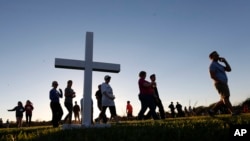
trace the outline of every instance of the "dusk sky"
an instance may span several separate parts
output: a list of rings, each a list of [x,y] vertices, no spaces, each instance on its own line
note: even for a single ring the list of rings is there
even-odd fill
[[[250,1],[244,0],[39,0],[0,0],[0,7],[0,84],[1,88],[0,109],[0,117],[4,122],[8,119],[15,122],[15,112],[6,111],[15,107],[18,101],[22,101],[24,105],[27,99],[33,102],[34,108],[32,120],[47,121],[51,120],[51,110],[49,106],[49,92],[51,88],[51,81],[57,80],[60,88],[64,90],[68,80],[72,80],[77,97],[72,100],[79,102],[83,95],[83,77],[84,71],[54,68],[55,58],[85,60],[85,40],[86,32],[94,32],[94,52],[93,61],[121,64],[121,69],[120,73],[93,72],[92,95],[94,103],[94,118],[99,114],[96,103],[95,94],[98,84],[104,82],[104,76],[108,74],[112,76],[110,84],[116,97],[115,102],[118,115],[125,116],[126,101],[130,100],[134,110],[133,116],[137,116],[140,108],[140,102],[138,98],[138,75],[141,70],[147,71],[147,81],[152,73],[156,73],[158,90],[166,112],[170,110],[168,106],[172,100],[174,104],[178,101],[183,106],[207,106],[219,100],[219,96],[213,85],[208,69],[210,61],[208,57],[209,53],[215,50],[228,61],[232,68],[232,72],[227,73],[231,95],[230,100],[234,106],[250,97],[250,67],[249,63],[250,57]],[[60,100],[64,112],[63,119],[66,115],[67,111],[64,105],[64,99]]]

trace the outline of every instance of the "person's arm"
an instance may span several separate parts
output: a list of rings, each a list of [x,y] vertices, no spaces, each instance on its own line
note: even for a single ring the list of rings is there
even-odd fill
[[[59,97],[61,97],[62,99],[63,95],[62,88],[61,90],[59,87]]]
[[[112,95],[110,95],[105,91],[102,93],[109,98],[113,100],[114,99],[116,98]]]
[[[153,87],[155,84],[155,82],[152,82],[150,83],[146,81],[143,83],[144,88],[145,87]]]
[[[7,111],[15,111],[16,109],[16,107],[12,108],[14,109],[10,109]]]
[[[220,58],[220,61],[224,63],[225,65],[224,69],[225,67],[225,71],[230,72],[231,71],[231,67],[225,58]]]

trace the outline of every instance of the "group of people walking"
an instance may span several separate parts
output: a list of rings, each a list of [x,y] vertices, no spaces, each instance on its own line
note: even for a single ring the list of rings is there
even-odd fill
[[[100,88],[99,89],[96,93],[97,103],[100,110],[100,112],[99,117],[95,120],[98,121],[102,120],[104,124],[105,123],[109,120],[106,116],[106,109],[109,108],[111,114],[111,118],[117,119],[116,109],[114,100],[115,96],[113,95],[113,91],[109,83],[111,79],[111,76],[107,75],[104,78],[104,82],[98,86]],[[52,82],[52,87],[53,87],[50,91],[50,101],[51,99],[50,105],[52,112],[52,121],[53,127],[58,127],[60,122],[63,115],[63,111],[60,102],[59,98],[63,98],[63,93],[61,89],[57,90],[58,84],[57,80]],[[64,123],[72,124],[72,112],[74,112],[75,118],[75,119],[79,119],[80,106],[77,105],[77,102],[75,102],[75,106],[73,106],[73,99],[76,95],[76,94],[72,88],[71,89],[73,83],[72,80],[69,80],[65,89],[65,94],[64,92],[65,99],[64,104],[68,111],[68,113],[65,117],[64,119]]]
[[[156,82],[156,78],[155,74],[153,74],[150,76],[151,82],[147,81],[146,79],[146,75],[147,75],[145,71],[141,71],[139,74],[139,78],[138,82],[139,88],[139,99],[141,103],[141,108],[138,114],[137,120],[141,120],[145,118],[144,112],[145,113],[148,108],[149,108],[149,112],[147,115],[147,117],[151,117],[155,120],[161,119],[165,119],[165,112],[161,101],[158,92]],[[155,111],[156,107],[157,105],[159,108],[160,116],[159,118]]]
[[[63,115],[63,111],[62,108],[60,104],[60,98],[63,98],[63,93],[62,89],[57,90],[58,84],[57,80],[52,82],[52,87],[53,87],[50,91],[50,95],[49,95],[51,102],[50,101],[50,106],[52,113],[52,121],[53,127],[58,127],[60,122]],[[74,111],[75,119],[75,120],[78,119],[78,121],[80,120],[79,115],[80,110],[80,106],[79,106],[76,101],[74,106],[73,103],[73,98],[75,98],[76,94],[74,90],[72,88],[73,82],[72,80],[68,80],[67,85],[64,92],[65,99],[64,104],[68,112],[64,119],[64,123],[67,123],[71,124],[72,122],[72,114]]]
[[[164,109],[158,91],[156,81],[156,75],[154,74],[150,75],[150,81],[146,80],[147,73],[144,70],[139,73],[138,87],[139,85],[139,94],[138,96],[141,104],[141,108],[136,119],[140,120],[149,118],[153,118],[154,120],[165,119],[166,117]],[[233,110],[232,104],[229,99],[230,93],[228,83],[228,79],[226,73],[231,71],[231,67],[225,58],[219,56],[219,54],[215,51],[214,51],[208,55],[211,60],[211,64],[209,66],[209,70],[210,76],[214,82],[214,85],[220,96],[220,100],[208,111],[209,116],[213,116],[216,114],[220,107],[225,106],[227,107],[229,112],[233,115],[237,115],[240,113]],[[105,124],[108,120],[106,113],[106,109],[109,108],[111,117],[118,121],[117,116],[115,104],[115,97],[113,93],[112,87],[110,85],[111,76],[107,75],[104,78],[104,82],[98,86],[98,90],[96,93],[97,105],[100,111],[98,118],[94,121],[101,121]],[[62,89],[57,89],[58,85],[58,81],[52,81],[52,88],[49,93],[49,97],[51,101],[50,106],[52,113],[52,121],[53,127],[58,127],[60,122],[63,115],[63,111],[59,99],[63,97],[63,93]],[[72,112],[74,112],[75,120],[78,119],[80,121],[79,115],[80,111],[80,107],[76,101],[73,107],[73,98],[75,98],[76,94],[72,87],[73,81],[68,79],[67,86],[64,91],[65,100],[64,104],[68,112],[64,119],[64,123],[72,124]],[[32,113],[34,108],[31,101],[27,100],[25,107],[20,100],[17,106],[7,111],[16,111],[16,119],[18,127],[22,127],[22,123],[23,113],[26,112],[26,122],[29,127],[31,123]],[[126,113],[128,117],[132,117],[132,113],[133,109],[129,101],[127,101]],[[173,103],[168,107],[171,109],[171,114],[174,118],[174,108]],[[182,108],[177,104],[178,113],[181,113]],[[156,106],[159,110],[159,117],[156,113]],[[149,112],[145,115],[146,109],[149,109]]]
[[[141,108],[136,119],[140,120],[150,118],[152,117],[155,120],[162,119],[166,118],[165,112],[158,92],[156,81],[156,75],[154,74],[150,75],[150,81],[146,80],[147,73],[145,71],[141,71],[139,74],[138,87],[139,85],[139,94],[138,96],[141,103]],[[227,82],[227,76],[225,72],[230,72],[231,68],[229,64],[225,58],[219,57],[219,54],[214,50],[209,56],[212,62],[209,67],[210,76],[214,81],[215,87],[220,95],[220,101],[218,101],[212,109],[207,112],[212,116],[216,113],[220,106],[226,105],[233,116],[237,113],[232,109],[232,107],[229,98],[230,94],[229,89]],[[115,98],[113,91],[110,85],[111,76],[107,75],[104,78],[104,82],[98,86],[98,90],[96,93],[97,103],[100,113],[97,119],[95,119],[96,122],[102,120],[104,124],[107,122],[106,109],[109,108],[110,110],[111,117],[117,120],[117,116],[115,104],[114,100]],[[53,118],[52,117],[53,126],[57,127],[60,120],[63,114],[62,110],[59,103],[59,98],[62,98],[62,89],[56,90],[58,84],[55,80],[52,84],[53,88],[50,92],[51,106]],[[68,81],[68,85],[65,91],[65,106],[69,112],[64,120],[69,119],[69,123],[71,123],[72,111],[73,105],[71,100],[75,97],[75,93],[71,87],[72,85],[72,81]],[[128,117],[132,115],[131,109],[132,107],[129,100],[127,102],[127,106],[126,110]],[[178,110],[179,116],[183,116],[182,107],[177,103],[176,109]],[[174,116],[174,107],[170,107],[173,118]],[[159,117],[155,112],[157,106],[159,109]],[[149,109],[149,112],[145,115],[146,109]],[[225,64],[224,65],[219,63],[219,61]]]
[[[226,106],[228,110],[231,114],[232,116],[240,114],[239,113],[239,111],[235,111],[233,108],[231,103],[229,99],[230,95],[230,92],[228,84],[228,79],[226,73],[231,71],[231,67],[227,61],[224,57],[220,57],[216,50],[214,51],[209,54],[210,61],[211,59],[211,63],[209,66],[209,71],[211,79],[214,81],[214,85],[220,96],[220,100],[208,111],[209,116],[214,116],[222,106]],[[164,114],[162,114],[164,110],[161,103],[157,89],[156,85],[155,80],[151,78],[153,75],[150,76],[151,82],[149,82],[145,80],[146,76],[146,72],[142,70],[139,74],[140,79],[139,80],[139,87],[140,91],[139,98],[141,102],[141,109],[138,115],[138,119],[143,119],[144,115],[144,113],[148,107],[150,110],[150,114],[155,120],[159,119],[155,111],[156,105],[159,107],[160,117],[164,119]],[[181,117],[185,115],[183,111],[182,110],[182,106],[178,103],[177,102],[176,108],[178,113],[177,114],[178,117]],[[170,110],[171,108],[171,114],[173,118],[175,115],[173,103],[169,105]]]
[[[22,127],[22,125],[23,113],[25,112],[26,121],[26,125],[29,126],[31,125],[32,113],[32,112],[34,108],[32,102],[29,100],[27,100],[25,105],[24,107],[21,101],[18,101],[17,106],[16,106],[12,109],[7,110],[10,111],[15,111],[16,113],[16,120],[17,126],[18,128]]]

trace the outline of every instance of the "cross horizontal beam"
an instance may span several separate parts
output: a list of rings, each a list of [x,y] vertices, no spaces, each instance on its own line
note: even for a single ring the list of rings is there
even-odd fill
[[[74,69],[81,70],[85,70],[85,61],[79,60],[65,59],[59,58],[55,58],[55,67],[57,68]],[[102,72],[111,72],[116,73],[120,72],[120,64],[107,63],[99,62],[93,62],[92,66],[92,70]]]

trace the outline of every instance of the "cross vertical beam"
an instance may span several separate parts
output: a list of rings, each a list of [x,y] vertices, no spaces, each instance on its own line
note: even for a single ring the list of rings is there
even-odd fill
[[[86,70],[84,71],[83,98],[83,105],[82,120],[82,125],[86,126],[87,127],[91,125],[91,123],[92,117],[91,119],[92,111],[92,97],[91,99],[92,93],[92,71],[111,72],[116,73],[120,72],[120,64],[115,64],[99,62],[93,62],[93,32],[87,32],[86,34],[85,53],[85,61],[78,60],[66,59],[55,58],[55,67],[58,68],[73,69],[82,70]]]
[[[91,113],[92,107],[92,97],[91,99],[92,91],[92,79],[93,59],[93,33],[87,33],[86,36],[85,54],[85,65],[89,67],[85,67],[84,76],[84,85],[83,102],[84,102],[82,118],[83,118],[82,123],[82,124],[87,125],[87,126],[91,124],[91,120],[92,111]]]

